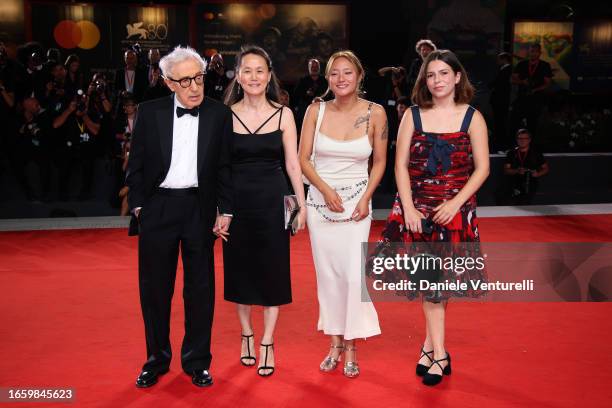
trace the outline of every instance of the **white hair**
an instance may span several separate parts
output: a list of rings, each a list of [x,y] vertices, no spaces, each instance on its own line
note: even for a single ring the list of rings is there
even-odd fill
[[[196,50],[188,46],[182,46],[178,45],[171,52],[160,59],[159,64],[161,70],[163,75],[167,77],[171,72],[173,67],[177,64],[189,59],[193,59],[197,61],[201,67],[203,73],[204,71],[205,73],[207,64],[205,60],[200,56]]]

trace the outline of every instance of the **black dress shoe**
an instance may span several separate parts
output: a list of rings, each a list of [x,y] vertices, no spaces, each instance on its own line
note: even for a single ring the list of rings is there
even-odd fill
[[[451,360],[450,355],[447,351],[447,355],[445,358],[437,360],[433,360],[432,366],[437,365],[442,370],[442,374],[433,374],[428,372],[424,375],[422,380],[423,384],[430,386],[434,386],[438,384],[442,381],[444,375],[449,376],[451,373]],[[449,363],[444,367],[439,363],[446,360]]]
[[[416,375],[421,377],[425,375],[429,369],[431,367],[429,366],[418,363],[416,367]],[[423,347],[421,350],[421,354],[419,360],[423,357],[427,357],[431,363],[434,361],[433,356],[434,351],[432,350],[428,352],[426,352]]]
[[[158,382],[158,377],[168,372],[168,369],[158,371],[149,371],[143,370],[138,377],[136,381],[136,387],[141,388],[146,388],[152,386]]]
[[[197,369],[192,371],[192,383],[197,386],[201,387],[205,387],[213,385],[213,380],[208,370],[204,369]]]

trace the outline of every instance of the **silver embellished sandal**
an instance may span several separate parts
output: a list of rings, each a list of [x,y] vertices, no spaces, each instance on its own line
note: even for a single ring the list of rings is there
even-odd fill
[[[337,367],[337,363],[342,360],[341,359],[342,354],[345,348],[343,344],[339,345],[333,345],[333,343],[330,347],[330,354],[333,349],[340,349],[340,353],[339,353],[337,358],[335,358],[330,355],[326,356],[326,358],[321,362],[320,366],[320,370],[324,372],[331,372]]]
[[[354,378],[358,376],[359,376],[360,372],[358,363],[355,361],[345,361],[343,370],[343,374],[347,377],[350,378]],[[346,346],[345,350],[348,351],[357,351],[357,348],[354,346]]]

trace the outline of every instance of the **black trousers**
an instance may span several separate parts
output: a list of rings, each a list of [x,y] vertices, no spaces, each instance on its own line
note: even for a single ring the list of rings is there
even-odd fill
[[[214,309],[214,274],[213,241],[206,238],[197,190],[191,189],[181,189],[177,190],[159,189],[142,209],[140,215],[139,252],[139,275],[140,297],[145,329],[147,352],[147,360],[142,369],[148,371],[162,371],[168,369],[172,355],[169,336],[171,304],[174,288],[178,258],[180,248],[184,270],[184,288],[183,293],[185,313],[185,331],[181,351],[181,362],[184,371],[188,373],[195,369],[208,369],[211,362],[211,331]]]

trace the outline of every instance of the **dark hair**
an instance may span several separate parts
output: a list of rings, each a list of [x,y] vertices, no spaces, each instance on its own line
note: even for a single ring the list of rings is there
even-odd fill
[[[439,60],[449,65],[455,74],[459,73],[461,74],[459,82],[455,86],[455,92],[454,101],[457,103],[469,103],[472,99],[474,95],[474,88],[468,78],[467,73],[455,54],[449,50],[436,50],[429,54],[421,66],[416,83],[413,89],[411,97],[413,103],[422,108],[429,108],[433,106],[433,101],[432,96],[427,86],[427,69],[429,64],[435,60]]]
[[[539,43],[531,43],[529,47],[532,48],[536,48],[541,51],[541,44]]]
[[[69,69],[70,65],[74,62],[80,62],[80,58],[75,54],[70,54],[67,58],[64,65],[65,65],[66,69]]]
[[[271,78],[266,91],[266,98],[269,102],[271,101],[279,103],[279,92],[280,88],[278,80],[273,70],[271,58],[263,48],[255,45],[244,45],[236,57],[235,72],[235,76],[226,89],[224,96],[224,102],[227,106],[231,106],[239,101],[243,98],[243,93],[237,80],[238,73],[240,69],[243,58],[247,55],[256,55],[262,57],[266,62],[267,67],[271,74]]]
[[[403,106],[409,107],[411,104],[410,99],[406,96],[402,96],[398,98],[396,102],[397,105],[405,105]]]
[[[517,130],[515,138],[523,134],[527,134],[530,138],[531,140],[531,132],[526,128],[522,128]]]

